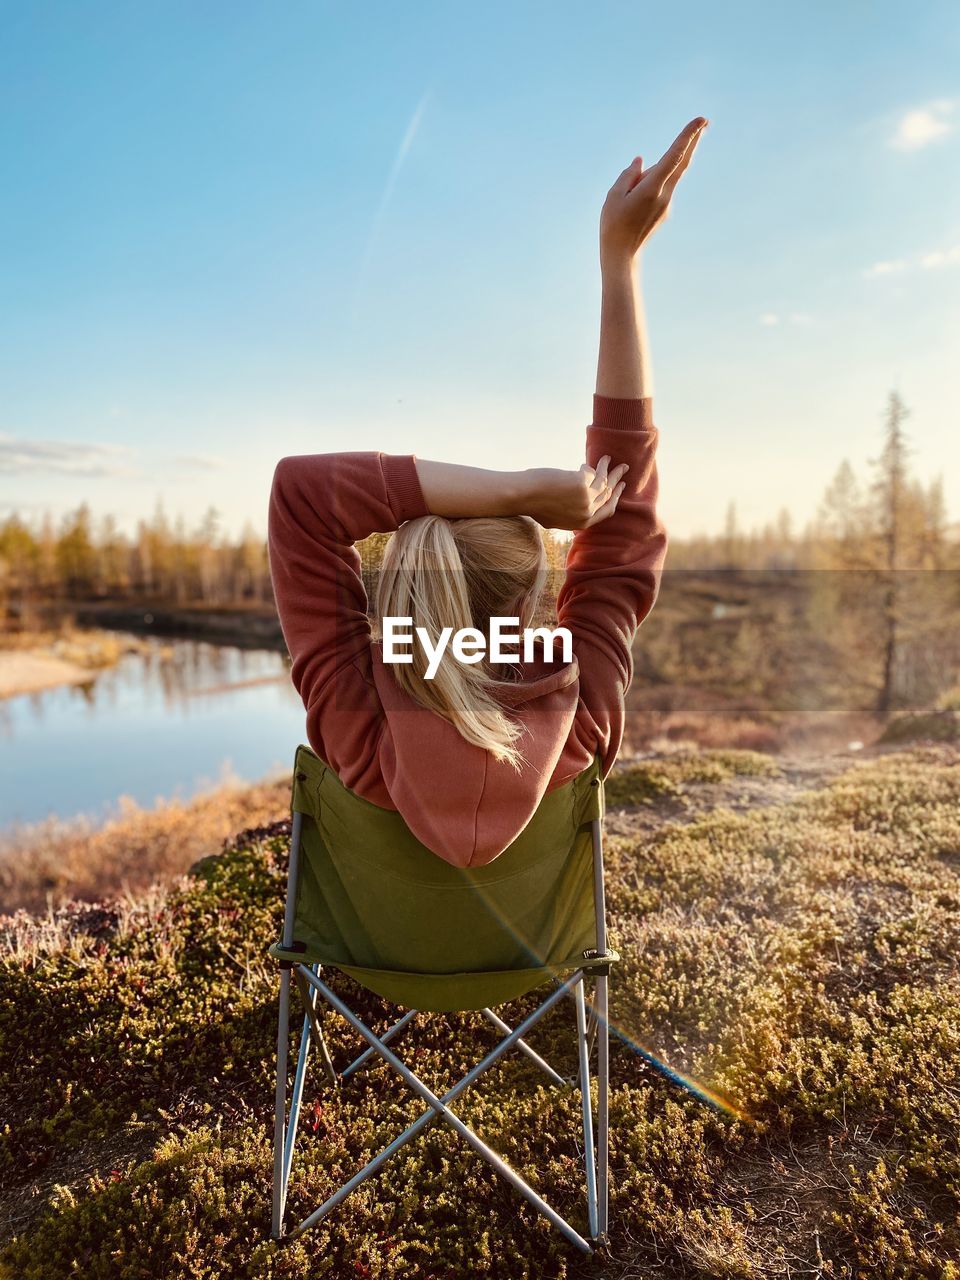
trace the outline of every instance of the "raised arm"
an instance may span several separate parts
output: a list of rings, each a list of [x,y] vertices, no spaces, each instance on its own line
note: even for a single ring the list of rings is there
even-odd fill
[[[657,164],[644,171],[639,157],[620,175],[608,194],[600,217],[600,255],[602,278],[600,340],[592,422],[587,431],[587,465],[603,476],[616,464],[628,466],[614,493],[614,509],[608,518],[575,533],[558,602],[559,622],[571,630],[581,673],[581,699],[584,711],[577,727],[602,754],[605,774],[612,766],[623,735],[625,695],[633,674],[632,645],[636,630],[655,604],[668,540],[658,514],[659,479],[655,460],[659,434],[653,420],[650,366],[637,260],[641,247],[666,215],[674,188],[690,160],[706,121],[701,117],[691,122]]]
[[[601,254],[601,300],[600,335],[596,387],[596,394],[615,399],[652,398],[652,378],[645,315],[639,279],[639,261],[624,252]]]

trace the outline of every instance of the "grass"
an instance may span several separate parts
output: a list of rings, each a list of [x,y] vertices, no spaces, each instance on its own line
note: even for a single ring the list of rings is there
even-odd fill
[[[616,772],[607,791],[620,807],[606,851],[610,940],[623,957],[611,983],[611,1240],[608,1250],[586,1260],[446,1128],[432,1126],[303,1238],[280,1249],[268,1240],[277,974],[263,952],[279,933],[288,841],[286,822],[241,833],[194,872],[138,896],[0,920],[1,1218],[9,1240],[0,1249],[1,1280],[184,1278],[455,1277],[925,1277],[959,1280],[960,1237],[960,752],[948,744],[872,755],[807,786],[778,787],[776,803],[676,813],[675,796],[721,784],[731,795],[780,765],[748,752],[671,753]],[[576,1225],[585,1228],[578,1092],[553,1089],[528,1059],[512,1054],[460,1098],[457,1112]],[[370,1062],[334,1096],[314,1058],[290,1191],[289,1220],[299,1220],[420,1113],[421,1105],[387,1066]],[[394,1046],[435,1091],[465,1071],[496,1041],[480,1014],[416,1017],[416,1037],[399,1036]],[[575,1071],[572,1002],[548,1014],[530,1040],[564,1075]],[[334,970],[326,976],[376,1031],[387,1027],[391,1008]],[[360,1040],[331,1009],[321,1019],[338,1067],[357,1055]],[[500,1010],[513,1024],[540,999],[531,995]],[[693,1083],[685,1089],[656,1070],[651,1060],[664,1060]],[[728,1108],[705,1102],[696,1087],[727,1099]]]

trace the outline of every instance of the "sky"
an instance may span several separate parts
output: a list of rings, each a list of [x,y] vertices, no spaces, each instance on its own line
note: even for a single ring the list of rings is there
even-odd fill
[[[719,530],[732,500],[742,527],[760,526],[786,508],[802,527],[845,457],[863,479],[880,448],[883,409],[892,388],[905,399],[913,473],[925,483],[942,474],[950,517],[960,519],[960,5],[945,3],[663,4],[553,0],[336,4],[239,0],[53,3],[0,0],[0,515],[60,516],[83,500],[130,531],[157,506],[195,526],[213,505],[225,534],[264,529],[273,465],[284,455],[367,448],[504,469],[580,465],[595,385],[600,293],[597,222],[608,187],[636,154],[654,161],[688,120],[702,113],[712,122],[640,266],[652,350],[663,521],[676,538]]]

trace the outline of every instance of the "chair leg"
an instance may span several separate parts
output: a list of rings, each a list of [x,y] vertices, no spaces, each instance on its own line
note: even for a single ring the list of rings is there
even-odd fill
[[[417,1014],[418,1010],[410,1009],[392,1026],[380,1038],[383,1043],[387,1043],[392,1038]],[[340,1072],[341,1079],[345,1079],[355,1071],[365,1062],[377,1053],[374,1048],[369,1047]]]
[[[569,1082],[555,1070],[522,1039],[517,1042],[516,1046],[547,1073],[556,1084],[567,1085]],[[505,1033],[509,1033],[513,1029],[491,1009],[484,1006],[482,1012],[496,1027]]]
[[[277,1072],[275,1102],[274,1163],[271,1238],[281,1239],[283,1225],[285,1190],[283,1174],[289,1021],[290,987],[290,971],[285,969],[281,971],[279,1010],[279,1025],[277,1047]]]
[[[597,985],[597,981],[595,978],[594,985],[594,996],[591,1006],[588,1018],[587,1033],[587,1056],[589,1061],[591,1056],[598,1025],[597,1005],[596,1001]]]
[[[317,997],[312,992],[304,996],[308,1011],[304,1017],[300,1038],[298,1060],[292,1088],[289,1119],[286,1119],[286,1098],[290,1004],[290,970],[283,970],[281,974],[281,998],[280,1029],[278,1035],[278,1059],[274,1150],[274,1185],[272,1237],[279,1240],[282,1236],[287,1193],[311,1042],[311,1013],[315,1022],[316,1016],[310,996]],[[325,1054],[326,1048],[320,1032],[320,1041]],[[306,986],[297,971],[298,982]]]
[[[294,970],[300,994],[305,1010],[305,1034],[308,1027],[320,1053],[326,1075],[334,1088],[339,1087],[339,1078],[331,1058],[316,1012],[316,991],[308,985],[299,969]],[[313,965],[313,972],[319,972],[320,965]]]
[[[594,1239],[598,1233],[598,1214],[597,1181],[594,1145],[592,1103],[586,1029],[585,1003],[582,977],[575,989],[579,1058],[579,1076],[582,1106],[585,1168],[586,1177],[589,1232]]]
[[[608,979],[606,975],[599,975],[596,986],[597,1020],[599,1027],[598,1060],[598,1175],[599,1185],[598,1240],[605,1243],[608,1237],[609,1128],[609,1052],[608,997]]]

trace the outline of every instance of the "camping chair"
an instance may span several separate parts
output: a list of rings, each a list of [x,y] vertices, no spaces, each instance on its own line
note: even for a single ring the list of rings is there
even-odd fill
[[[400,814],[381,808],[351,792],[307,746],[297,748],[292,794],[292,830],[283,938],[267,949],[281,967],[271,1238],[293,1240],[321,1220],[408,1141],[441,1117],[577,1247],[589,1254],[595,1248],[454,1113],[454,1099],[514,1046],[542,1069],[557,1088],[579,1086],[581,1092],[588,1229],[594,1243],[606,1242],[608,1209],[608,1080],[607,975],[620,954],[606,946],[601,827],[603,804],[599,760],[579,776],[545,795],[522,834],[494,861],[480,868],[454,868],[414,838]],[[333,1086],[378,1053],[428,1105],[418,1119],[292,1230],[283,1232],[288,1184],[311,1041]],[[448,1013],[478,1010],[506,1037],[440,1098],[387,1045],[418,1012]],[[574,999],[579,1059],[579,1075],[565,1079],[522,1038],[565,995]],[[408,1010],[379,1038],[321,977],[322,966],[338,969],[372,992]],[[326,1045],[315,1007],[319,993],[369,1045],[338,1074]],[[286,1121],[291,973],[295,978],[305,1011],[289,1111]],[[555,989],[513,1029],[492,1008],[550,982]],[[598,1027],[598,1139],[595,1153],[589,1059]],[[595,976],[595,1001],[588,1029],[585,1011],[584,977]]]

